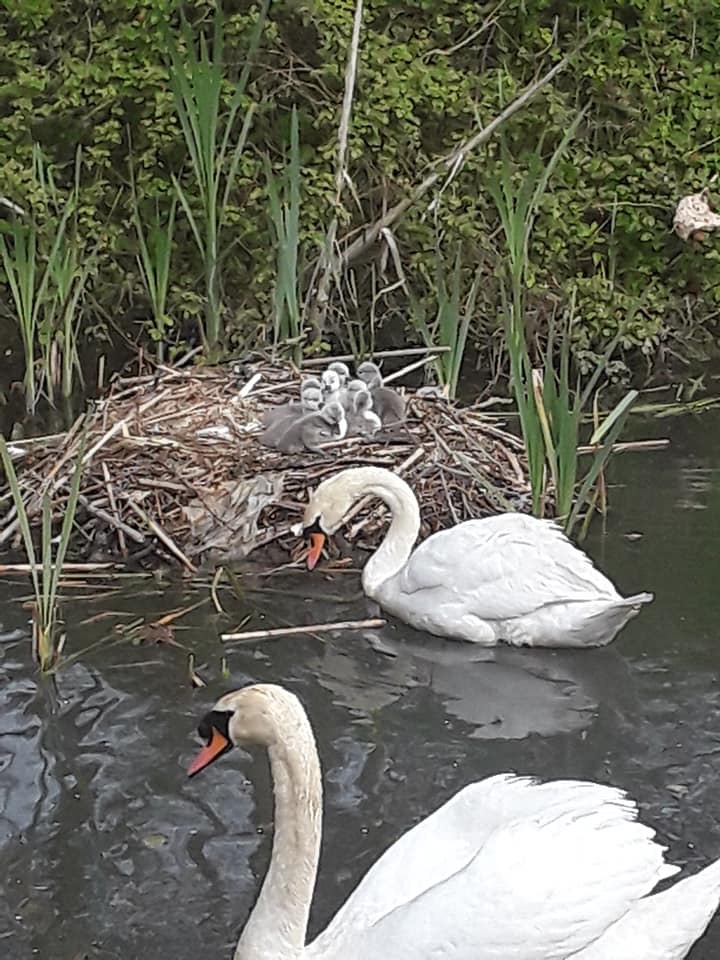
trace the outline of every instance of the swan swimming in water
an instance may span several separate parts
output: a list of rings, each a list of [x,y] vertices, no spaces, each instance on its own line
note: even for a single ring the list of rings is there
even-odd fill
[[[466,521],[432,535],[413,549],[421,526],[418,502],[408,484],[391,471],[376,467],[349,468],[323,481],[310,496],[301,528],[311,543],[307,562],[310,569],[318,562],[326,537],[338,531],[349,508],[364,495],[376,495],[388,505],[393,520],[382,544],[365,565],[362,576],[363,590],[383,608],[417,629],[438,635],[489,645],[504,641],[514,645],[576,647],[599,646],[609,643],[622,628],[653,596],[649,592],[623,598],[611,583],[553,522],[513,513]]]
[[[199,734],[207,743],[187,770],[192,777],[234,746],[253,744],[267,748],[274,787],[275,821],[271,860],[263,885],[236,947],[235,960],[639,960],[683,960],[715,914],[720,898],[720,860],[659,893],[652,893],[657,884],[680,870],[664,861],[664,848],[654,840],[654,831],[637,821],[637,805],[619,789],[588,782],[567,780],[544,783],[505,773],[468,785],[396,841],[371,868],[323,932],[311,944],[305,944],[309,913],[318,866],[322,831],[322,777],[313,732],[300,700],[279,685],[257,684],[223,696],[200,723]]]

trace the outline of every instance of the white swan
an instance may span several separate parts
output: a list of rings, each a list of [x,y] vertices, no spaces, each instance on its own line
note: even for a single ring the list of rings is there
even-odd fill
[[[199,733],[207,742],[187,772],[194,775],[234,745],[258,744],[267,747],[274,784],[275,824],[271,862],[260,893],[239,940],[234,960],[570,960],[682,960],[709,923],[720,901],[720,861],[650,897],[655,885],[680,869],[667,863],[652,830],[637,822],[637,805],[617,788],[570,780],[543,783],[503,774],[467,786],[391,846],[371,868],[325,930],[309,946],[304,943],[318,864],[322,827],[322,787],[320,767],[311,725],[297,697],[277,685],[254,685],[222,697],[200,724]]]
[[[624,599],[582,551],[574,547],[554,523],[520,514],[508,513],[484,519],[466,521],[429,537],[412,551],[420,529],[419,505],[409,485],[384,468],[362,467],[344,470],[322,482],[310,496],[301,527],[311,542],[307,563],[310,570],[317,564],[326,536],[336,532],[353,503],[369,493],[382,499],[391,510],[392,522],[383,543],[366,564],[361,577],[365,593],[390,612],[419,630],[487,645],[503,641],[516,645],[582,647],[606,645],[652,595],[644,592]]]

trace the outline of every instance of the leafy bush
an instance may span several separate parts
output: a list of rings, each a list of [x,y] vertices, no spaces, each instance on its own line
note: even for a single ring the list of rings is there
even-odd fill
[[[375,0],[366,7],[348,155],[349,178],[340,237],[375,219],[423,177],[430,165],[507,104],[517,91],[594,27],[603,24],[571,67],[503,129],[503,142],[520,167],[542,138],[544,157],[550,156],[580,106],[589,110],[541,203],[533,236],[528,302],[542,334],[550,304],[576,296],[575,353],[590,366],[640,293],[644,302],[623,335],[624,356],[654,361],[708,347],[720,297],[720,253],[711,242],[699,251],[681,243],[670,231],[676,199],[705,185],[713,174],[720,84],[720,37],[713,5],[703,1],[633,0],[610,6],[599,1],[509,0],[501,5],[463,0]],[[78,227],[98,245],[93,324],[104,311],[134,337],[129,307],[143,291],[127,162],[131,142],[138,195],[150,209],[170,207],[173,174],[187,185],[191,171],[170,88],[165,24],[182,43],[175,0],[7,0],[0,24],[0,180],[3,194],[23,206],[33,206],[32,151],[37,142],[54,165],[56,180],[71,189],[77,145],[84,149]],[[301,263],[308,265],[299,282],[306,293],[331,211],[337,128],[354,3],[350,0],[273,2],[246,97],[258,107],[225,216],[231,239],[222,262],[225,328],[239,345],[271,331],[276,257],[268,208],[266,158],[281,177],[293,106],[297,110],[302,181]],[[433,273],[439,225],[448,250],[462,242],[467,288],[484,251],[487,275],[478,292],[473,338],[482,341],[500,328],[499,289],[493,265],[503,258],[497,216],[485,187],[500,165],[498,138],[467,162],[441,195],[431,217],[424,201],[393,229],[408,284]],[[407,342],[407,295],[396,275],[394,258],[383,242],[351,266],[343,286],[334,291],[328,338],[342,336],[345,324],[365,324],[370,313],[382,323],[381,336],[388,343]],[[178,209],[167,312],[185,335],[201,310],[202,267],[188,222]],[[225,55],[230,75],[240,75],[258,11],[257,4],[226,0]],[[189,0],[182,10],[197,32],[211,36],[213,3]],[[225,106],[231,105],[234,85],[227,80]]]

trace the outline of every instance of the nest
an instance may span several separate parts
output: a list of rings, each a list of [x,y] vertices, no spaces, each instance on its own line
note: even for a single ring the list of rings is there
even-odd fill
[[[62,522],[74,466],[85,436],[81,490],[72,545],[75,554],[94,561],[118,558],[137,563],[179,562],[192,572],[202,561],[227,562],[273,544],[292,554],[299,542],[289,529],[301,518],[309,488],[344,468],[370,464],[394,470],[411,484],[419,500],[425,535],[462,520],[529,506],[529,485],[522,443],[478,407],[460,408],[439,397],[425,397],[406,390],[407,422],[370,438],[353,437],[327,444],[321,453],[285,455],[259,444],[260,414],[269,405],[299,396],[299,373],[265,364],[247,364],[240,377],[227,367],[163,370],[159,375],[117,379],[104,399],[66,433],[11,443],[10,447],[28,513],[38,518],[44,496],[50,494],[55,522]],[[370,548],[379,544],[386,524],[384,507],[375,501],[355,507],[345,537]],[[5,479],[0,490],[6,514],[0,520],[0,547],[19,544],[18,525]]]

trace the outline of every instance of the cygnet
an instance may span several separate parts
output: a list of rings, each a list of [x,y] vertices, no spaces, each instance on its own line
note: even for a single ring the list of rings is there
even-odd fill
[[[380,418],[384,426],[402,421],[405,416],[405,404],[403,398],[395,391],[383,385],[382,375],[378,366],[370,361],[364,361],[357,369],[358,377],[366,383],[373,399],[373,406],[375,411]]]
[[[308,377],[301,382],[300,396],[300,400],[293,400],[283,404],[273,406],[263,412],[261,416],[261,422],[266,426],[273,424],[279,419],[285,418],[289,415],[300,416],[309,411],[303,407],[303,401],[306,391],[310,392],[315,391],[320,395],[322,390],[322,385],[319,379],[315,377]],[[319,407],[311,407],[312,411]]]
[[[352,409],[348,415],[348,433],[352,435],[371,436],[383,427],[379,417],[373,410],[373,398],[366,388],[358,391],[353,394]]]
[[[299,453],[306,449],[315,452],[322,452],[321,444],[334,440],[341,439],[345,436],[347,429],[347,422],[342,405],[336,402],[329,402],[320,411],[308,414],[288,426],[275,445],[282,453]]]
[[[341,391],[339,403],[340,401],[347,413],[353,410],[356,395],[361,392],[368,393],[368,388],[364,381],[357,379],[353,379],[348,383],[346,388]]]
[[[320,410],[322,403],[322,395],[320,390],[309,386],[303,392],[301,401],[286,405],[291,408],[282,413],[278,413],[268,424],[260,439],[265,446],[278,447],[278,442],[291,425],[298,422],[304,417]]]

